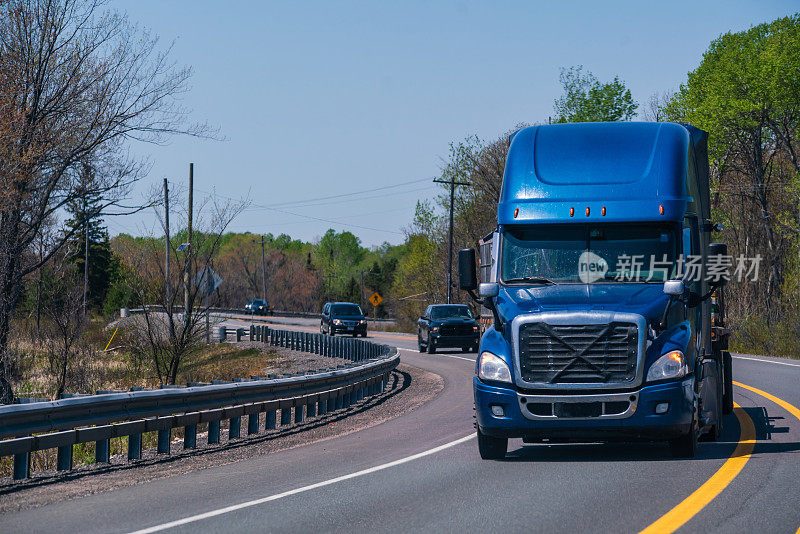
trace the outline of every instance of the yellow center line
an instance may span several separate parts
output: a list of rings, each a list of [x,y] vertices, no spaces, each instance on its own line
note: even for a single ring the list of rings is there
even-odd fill
[[[739,421],[741,430],[738,444],[732,455],[710,479],[678,505],[645,529],[641,533],[672,533],[683,525],[716,497],[723,489],[729,485],[742,469],[749,459],[755,445],[755,430],[752,420],[738,404],[734,404],[735,408],[734,413]],[[781,399],[762,390],[734,381],[733,384],[755,393],[779,405],[800,420],[800,409]],[[795,533],[800,534],[800,527]]]
[[[734,381],[734,384],[757,394],[777,404],[789,412],[799,420],[800,420],[800,409],[785,401],[775,396],[757,388]],[[799,526],[795,534],[800,534],[800,528]]]
[[[734,381],[734,385],[738,386],[753,392],[777,404],[792,414],[800,421],[800,409],[777,397],[757,388]]]
[[[656,521],[642,531],[643,534],[664,533],[674,532],[693,517],[708,504],[726,487],[730,484],[743,468],[750,458],[755,442],[755,430],[752,420],[740,406],[734,403],[734,412],[739,422],[741,431],[738,444],[733,453],[712,477],[680,503]]]

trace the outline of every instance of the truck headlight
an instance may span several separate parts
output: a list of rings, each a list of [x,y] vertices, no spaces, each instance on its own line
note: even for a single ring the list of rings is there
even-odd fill
[[[646,379],[648,382],[674,378],[679,378],[685,376],[688,372],[688,367],[683,352],[676,350],[663,355],[652,364],[648,372]]]
[[[334,325],[339,325],[341,324],[341,320],[337,319],[334,319],[333,322]]]
[[[362,325],[367,323],[368,322],[364,319],[362,319],[361,321],[360,319],[360,324],[362,324]]]
[[[508,366],[504,360],[497,356],[489,352],[482,352],[478,364],[478,377],[483,380],[488,380],[504,382],[511,382],[511,374]]]

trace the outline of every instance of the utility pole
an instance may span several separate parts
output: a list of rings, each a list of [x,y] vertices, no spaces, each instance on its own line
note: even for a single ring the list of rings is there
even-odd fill
[[[85,250],[84,269],[83,315],[86,316],[87,312],[88,282],[88,271],[89,249],[89,219],[88,215],[86,194],[84,193],[83,203],[84,213]]]
[[[169,217],[168,183],[167,178],[163,178],[164,198],[165,222],[165,279],[166,303],[168,308],[171,309],[170,288],[170,240]]]
[[[364,302],[363,304],[364,296],[364,274],[374,272],[370,269],[366,270],[359,270],[360,278],[360,293],[359,304],[362,308],[363,310]]]
[[[190,276],[189,272],[191,268],[192,240],[192,227],[193,205],[193,163],[190,163],[189,172],[189,179],[188,214],[188,218],[187,241],[188,245],[185,259],[184,278],[184,322],[186,327],[188,327],[190,318],[189,301],[189,281]]]
[[[262,234],[260,244],[261,242],[261,253],[262,287],[262,297],[267,303],[266,295],[266,291],[265,258],[265,240]]]
[[[448,261],[447,284],[447,303],[450,304],[452,300],[452,282],[453,260],[454,233],[453,229],[454,223],[454,201],[455,187],[456,185],[467,186],[472,185],[467,182],[456,182],[454,177],[449,180],[432,180],[436,183],[442,183],[450,185],[449,229],[449,240]]]

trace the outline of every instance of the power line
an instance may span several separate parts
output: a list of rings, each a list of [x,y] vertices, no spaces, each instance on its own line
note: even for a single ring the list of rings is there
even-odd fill
[[[313,216],[300,214],[277,208],[256,204],[252,204],[255,206],[260,207],[266,210],[302,218],[324,222],[330,224],[336,224],[349,227],[373,231],[389,233],[400,235],[404,235],[402,232],[352,224]],[[197,191],[202,192],[206,194],[213,195],[230,200],[234,201],[238,200],[231,197],[197,189]]]
[[[425,178],[375,188],[369,189],[364,189],[354,192],[340,194],[301,200],[284,202],[266,205],[265,207],[297,207],[296,204],[302,204],[319,201],[354,196],[377,191],[382,191],[394,188],[417,183],[426,182],[430,179]]]
[[[291,207],[293,208],[314,207],[348,203],[378,198],[385,198],[385,192],[384,194],[374,195],[330,202],[322,202],[306,204],[299,204]],[[393,196],[410,194],[411,193],[418,193],[438,188],[434,186],[428,186],[430,187],[418,188],[406,191],[391,192]],[[244,211],[261,211],[271,209],[270,207],[260,207],[248,208]]]

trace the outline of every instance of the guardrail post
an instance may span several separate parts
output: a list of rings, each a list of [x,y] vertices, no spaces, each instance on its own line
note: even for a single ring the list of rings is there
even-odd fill
[[[344,408],[344,395],[345,394],[340,391],[339,391],[335,400],[335,410],[340,410]]]
[[[237,343],[241,341],[241,338],[243,333],[243,329],[241,328],[237,328],[236,331],[236,341]]]
[[[139,434],[132,434],[128,436],[128,452],[127,456],[129,460],[137,460],[141,458],[141,444],[142,436],[139,432]]]
[[[241,423],[241,417],[234,417],[229,419],[229,439],[236,439],[240,437]]]
[[[15,454],[13,457],[13,480],[20,480],[29,478],[30,474],[30,452],[25,452],[23,453]]]
[[[192,449],[196,448],[197,427],[196,423],[192,425],[186,425],[184,428],[184,449]]]
[[[256,434],[259,432],[260,420],[259,413],[248,414],[248,435]]]
[[[209,421],[208,426],[208,444],[219,444],[220,440],[220,420],[215,420],[213,421]]]
[[[308,418],[315,417],[316,413],[317,403],[312,401],[307,404],[306,409],[306,417]]]
[[[267,410],[265,417],[265,429],[269,430],[271,429],[275,429],[277,425],[276,424],[276,410]]]
[[[294,407],[294,421],[295,423],[299,423],[303,421],[304,415],[304,406],[305,405],[301,404]]]
[[[327,407],[328,401],[327,399],[323,400],[319,400],[317,406],[317,411],[319,416],[325,415],[327,411]]]
[[[95,442],[95,463],[109,463],[110,459],[110,439],[102,439]]]
[[[161,454],[167,454],[170,452],[171,436],[171,428],[167,429],[162,429],[158,430],[157,437],[157,452]]]
[[[68,471],[72,469],[73,465],[73,445],[65,445],[57,448],[57,471]]]
[[[280,423],[281,427],[290,425],[291,423],[291,408],[285,408],[281,409],[281,418]]]
[[[252,342],[254,341],[255,335],[255,329],[254,325],[250,325],[249,330],[249,341]]]

